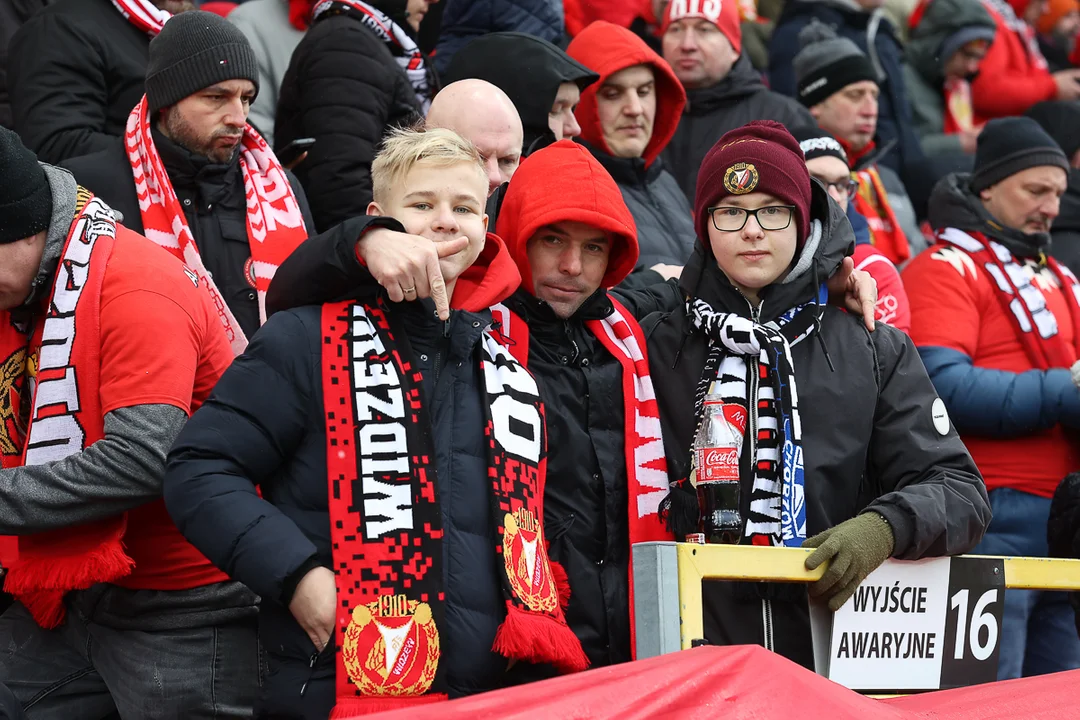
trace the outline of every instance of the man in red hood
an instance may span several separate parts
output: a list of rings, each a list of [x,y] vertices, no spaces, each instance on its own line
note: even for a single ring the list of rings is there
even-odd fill
[[[685,91],[669,64],[631,31],[604,21],[592,22],[566,48],[569,56],[600,74],[600,80],[584,89],[575,114],[581,127],[580,139],[616,182],[637,225],[640,254],[635,271],[654,269],[664,278],[676,277],[693,250],[695,239],[691,209],[675,178],[666,170],[659,156],[675,134],[686,100]],[[634,285],[656,282],[659,278],[654,273],[635,273]]]

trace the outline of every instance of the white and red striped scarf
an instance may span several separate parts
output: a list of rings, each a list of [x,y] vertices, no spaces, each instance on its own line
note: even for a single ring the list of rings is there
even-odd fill
[[[241,142],[240,166],[244,181],[247,209],[247,227],[251,256],[251,273],[256,285],[261,323],[266,321],[265,298],[268,287],[278,267],[307,236],[302,214],[286,174],[268,145],[250,125],[246,125]],[[235,354],[240,354],[246,346],[247,339],[202,262],[195,242],[152,137],[145,95],[129,116],[125,134],[125,143],[134,178],[145,236],[170,251],[198,275],[200,282],[208,288]]]
[[[312,12],[311,19],[312,23],[323,13],[336,8],[352,10],[359,15],[365,25],[374,32],[385,43],[407,77],[421,105],[423,114],[426,115],[432,98],[424,55],[408,32],[384,13],[362,0],[325,0],[316,5]]]
[[[122,15],[132,24],[153,37],[160,33],[166,21],[172,17],[171,13],[158,8],[151,0],[112,0],[113,4]]]
[[[606,319],[587,321],[586,326],[622,366],[625,429],[624,438],[629,504],[629,538],[631,547],[636,543],[675,540],[660,516],[660,505],[670,490],[659,412],[646,354],[646,342],[640,326],[629,311],[609,295],[614,311]],[[508,351],[523,365],[528,366],[529,331],[525,322],[504,305],[500,304],[491,308],[494,318],[501,325],[496,337],[500,335],[508,339]],[[631,648],[636,656],[633,580],[631,565],[630,594]]]

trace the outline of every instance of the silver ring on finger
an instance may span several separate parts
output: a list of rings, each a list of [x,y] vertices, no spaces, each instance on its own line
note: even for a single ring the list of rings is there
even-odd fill
[[[415,286],[413,287],[407,288],[403,288],[403,293],[406,294],[415,293],[416,291]]]

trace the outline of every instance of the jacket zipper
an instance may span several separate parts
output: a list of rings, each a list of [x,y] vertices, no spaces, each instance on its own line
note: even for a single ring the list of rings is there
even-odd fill
[[[443,322],[443,329],[442,334],[443,342],[438,343],[436,349],[434,357],[434,381],[433,388],[437,388],[442,364],[442,351],[444,343],[450,336],[450,320],[449,318]]]
[[[762,599],[762,612],[764,636],[764,647],[771,652],[775,652],[774,644],[773,623],[773,616],[771,600],[767,599]]]
[[[309,673],[308,677],[302,685],[300,691],[300,696],[303,697],[314,675],[314,668],[322,651],[317,651],[311,655],[309,661]]]

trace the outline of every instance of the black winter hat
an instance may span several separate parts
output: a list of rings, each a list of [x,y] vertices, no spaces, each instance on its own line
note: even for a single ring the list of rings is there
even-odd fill
[[[793,61],[797,85],[797,99],[806,107],[810,108],[822,102],[848,85],[867,80],[878,82],[872,63],[865,53],[851,40],[837,35],[833,28],[815,18],[797,34],[800,48]]]
[[[25,147],[17,134],[0,126],[0,245],[31,237],[49,228],[52,212],[52,196],[46,175],[33,152]]]
[[[149,114],[154,113],[218,82],[237,79],[249,79],[259,91],[258,63],[249,42],[243,32],[227,20],[213,13],[201,11],[178,13],[168,20],[160,33],[150,42],[145,84]]]
[[[1052,137],[1045,132],[1035,120],[1027,117],[996,118],[987,122],[978,138],[974,169],[970,183],[971,190],[976,194],[1021,171],[1038,166],[1057,166],[1069,173],[1070,167],[1068,158]]]
[[[834,157],[842,161],[845,165],[849,165],[848,157],[843,147],[832,134],[816,126],[803,126],[790,131],[794,138],[798,141],[807,161],[826,156]]]

